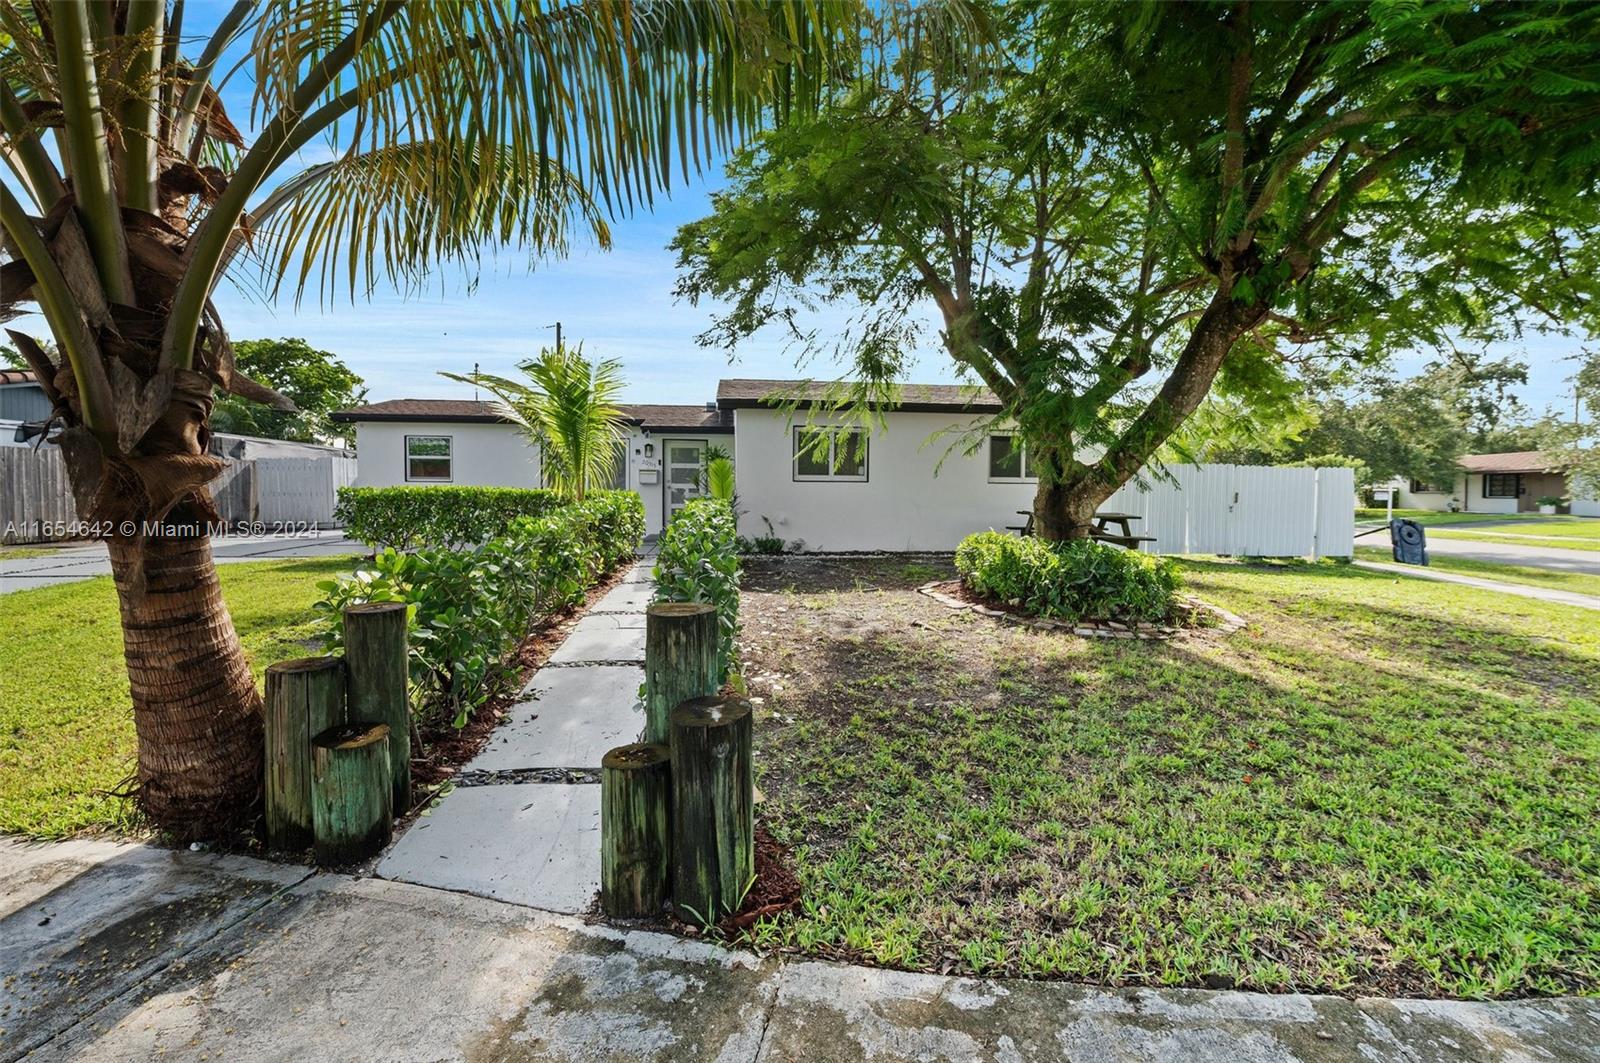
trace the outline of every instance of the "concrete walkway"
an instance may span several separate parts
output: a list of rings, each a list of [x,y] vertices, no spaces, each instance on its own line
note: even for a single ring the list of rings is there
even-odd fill
[[[1418,1063],[1600,1063],[1600,999],[1496,1003],[1431,1002],[1187,990],[1103,989],[1065,984],[941,977],[751,954],[651,933],[588,926],[576,918],[404,883],[344,876],[246,859],[89,841],[31,845],[0,841],[0,1060],[222,1060],[237,1063],[301,1060],[659,1060],[734,1063],[1069,1060],[1074,1062],[1275,1063],[1391,1060]]]
[[[644,720],[639,694],[644,678],[644,612],[653,591],[647,561],[639,564],[580,620],[543,668],[535,674],[483,751],[462,769],[458,786],[404,834],[376,868],[380,878],[462,892],[574,915],[588,909],[599,887],[599,765],[607,750],[639,740]]]
[[[1373,571],[1474,587],[1495,592],[1600,611],[1600,598],[1557,589],[1511,583],[1484,578],[1450,573],[1418,566],[1360,560],[1354,560],[1355,566]]]
[[[104,543],[97,541],[45,547],[30,545],[0,548],[0,556],[8,550],[23,551],[31,555],[40,550],[48,551],[34,556],[0,558],[0,593],[77,581],[110,574],[111,568]],[[235,536],[214,538],[212,543],[214,559],[220,564],[254,561],[362,554],[368,553],[368,546],[346,538],[341,530],[331,529],[296,535]]]

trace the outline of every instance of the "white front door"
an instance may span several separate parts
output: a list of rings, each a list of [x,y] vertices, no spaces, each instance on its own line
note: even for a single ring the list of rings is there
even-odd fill
[[[668,521],[689,499],[700,496],[704,461],[705,440],[671,440],[664,441],[664,480]]]

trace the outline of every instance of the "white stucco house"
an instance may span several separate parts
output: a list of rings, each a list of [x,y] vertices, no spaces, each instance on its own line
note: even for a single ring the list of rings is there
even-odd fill
[[[1534,512],[1539,509],[1539,498],[1560,497],[1569,499],[1570,513],[1582,516],[1600,516],[1600,500],[1575,497],[1570,479],[1552,456],[1538,450],[1504,453],[1463,455],[1458,462],[1458,470],[1451,484],[1430,484],[1413,478],[1394,481],[1396,507],[1440,511],[1454,509],[1469,512],[1507,514]]]
[[[701,405],[636,405],[622,407],[629,427],[613,486],[638,491],[645,503],[648,534],[656,534],[686,501],[698,494],[707,448],[720,447],[735,460],[741,533],[754,536],[771,532],[810,551],[949,550],[974,531],[1022,525],[1038,485],[1021,439],[993,424],[1002,405],[985,389],[958,385],[901,385],[896,405],[877,411],[868,426],[835,411],[835,384],[787,380],[723,379],[715,401]],[[1187,465],[1161,484],[1127,485],[1104,508],[1132,514],[1158,552],[1349,556],[1353,531],[1353,477],[1348,469],[1275,469]],[[358,486],[417,484],[541,486],[539,453],[487,400],[398,399],[340,411],[332,417],[356,426]]]

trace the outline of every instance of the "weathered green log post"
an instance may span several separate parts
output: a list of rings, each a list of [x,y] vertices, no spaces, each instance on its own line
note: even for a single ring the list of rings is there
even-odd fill
[[[715,609],[710,603],[653,603],[646,610],[645,742],[666,744],[670,739],[670,717],[673,709],[686,700],[714,695],[720,686],[717,663],[718,633]]]
[[[341,658],[325,656],[291,660],[270,665],[266,670],[263,726],[265,738],[265,772],[264,795],[267,838],[270,846],[282,850],[302,850],[313,843],[311,743],[314,736],[345,720],[346,670]]]
[[[753,716],[749,702],[738,697],[697,698],[677,706],[671,714],[671,727],[673,902],[682,915],[698,922],[715,922],[737,910],[754,873],[752,736]]]
[[[668,896],[670,882],[671,806],[672,795],[670,750],[663,744],[640,743],[614,748],[601,759],[601,787],[602,907],[608,916],[638,919],[659,914]]]
[[[393,792],[391,809],[400,816],[410,809],[410,722],[407,683],[408,675],[407,604],[396,602],[372,602],[352,606],[345,610],[345,657],[348,673],[348,719],[386,723],[390,727],[388,741]]]
[[[362,721],[341,724],[323,731],[311,743],[313,810],[316,859],[320,865],[337,866],[357,862],[377,853],[389,841],[392,831],[392,787],[388,741],[391,733],[388,724]]]

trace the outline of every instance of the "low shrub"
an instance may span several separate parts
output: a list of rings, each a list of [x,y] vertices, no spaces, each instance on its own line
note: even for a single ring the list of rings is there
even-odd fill
[[[1053,542],[989,531],[967,536],[956,549],[955,564],[966,586],[975,592],[1015,604],[1038,616],[1074,621],[1085,618],[1139,622],[1159,622],[1173,615],[1180,580],[1176,564],[1171,560],[1088,540]]]
[[[335,516],[350,537],[373,546],[406,550],[415,547],[456,547],[481,544],[505,532],[512,521],[525,517],[541,517],[564,505],[558,493],[544,489],[436,485],[432,486],[350,487],[339,489]]]
[[[725,680],[732,665],[738,621],[740,567],[734,508],[726,501],[703,497],[692,500],[676,513],[660,537],[658,558],[654,570],[656,602],[706,602],[715,606],[719,627],[719,672]]]
[[[516,680],[513,655],[523,639],[538,623],[579,603],[601,576],[632,556],[643,536],[643,502],[633,492],[607,491],[541,517],[516,517],[502,533],[478,546],[455,550],[429,546],[405,553],[387,547],[376,554],[369,566],[343,579],[318,584],[326,595],[315,607],[326,616],[325,645],[335,652],[343,647],[343,609],[364,601],[400,601],[410,605],[410,672],[414,713],[422,720],[449,718],[457,727],[464,726],[474,709]]]

